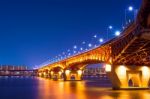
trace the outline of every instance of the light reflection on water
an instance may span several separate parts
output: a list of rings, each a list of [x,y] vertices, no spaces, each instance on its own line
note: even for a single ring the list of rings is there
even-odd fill
[[[150,91],[148,90],[119,90],[115,91],[110,88],[112,87],[103,87],[103,85],[99,85],[98,83],[100,82],[86,81],[77,81],[73,82],[67,81],[53,81],[48,79],[40,78],[0,78],[0,99],[150,99]]]

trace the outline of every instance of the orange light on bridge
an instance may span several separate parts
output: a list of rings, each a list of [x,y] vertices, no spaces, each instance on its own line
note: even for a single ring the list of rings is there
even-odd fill
[[[120,65],[118,68],[118,71],[117,71],[119,75],[124,76],[126,75],[126,67],[124,65]]]
[[[51,72],[52,76],[54,72],[52,70]]]
[[[80,76],[82,74],[82,70],[79,70],[77,71]]]
[[[149,76],[149,68],[147,66],[143,66],[142,69],[143,76],[146,76],[144,77]]]
[[[42,76],[42,73],[39,73],[39,76]]]
[[[67,70],[65,72],[67,76],[70,72],[70,70]]]
[[[58,72],[60,76],[62,73],[61,71]]]
[[[46,75],[46,72],[44,72],[44,75]]]
[[[105,71],[107,72],[111,72],[111,65],[110,64],[106,64],[105,67]]]
[[[142,66],[141,68],[143,77],[142,78],[143,83],[142,84],[143,87],[147,87],[148,83],[149,85],[150,73],[150,68],[147,66]]]

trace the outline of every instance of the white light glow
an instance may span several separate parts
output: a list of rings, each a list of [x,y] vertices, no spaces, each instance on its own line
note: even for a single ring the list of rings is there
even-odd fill
[[[120,34],[120,31],[116,31],[115,34],[117,36],[121,35]]]
[[[107,28],[111,29],[114,27],[110,26]]]
[[[95,38],[97,38],[97,35],[92,36]]]
[[[89,47],[92,47],[92,44],[88,44]]]
[[[133,11],[133,7],[131,6],[129,6],[128,9],[129,11]]]
[[[63,72],[59,71],[59,75],[63,74],[61,73]]]
[[[142,69],[142,71],[144,76],[148,76],[149,74],[149,68],[147,66],[143,66]]]
[[[99,40],[100,44],[101,43],[104,41],[101,37]]]
[[[73,52],[76,53],[76,51]]]
[[[77,49],[77,48],[76,44],[73,48],[76,49]]]

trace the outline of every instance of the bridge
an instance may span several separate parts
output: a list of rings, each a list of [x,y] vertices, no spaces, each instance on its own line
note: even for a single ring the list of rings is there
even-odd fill
[[[63,78],[65,80],[73,80],[72,77],[75,80],[82,80],[82,74],[84,69],[88,64],[103,63],[105,64],[105,69],[108,76],[112,83],[113,90],[114,89],[124,89],[137,88],[142,89],[149,88],[150,72],[150,1],[148,0],[143,0],[142,5],[138,13],[137,17],[132,24],[131,24],[124,30],[120,36],[113,39],[98,47],[88,51],[68,58],[48,65],[38,69],[38,75],[41,77],[46,77],[53,78],[55,77],[59,79]],[[128,84],[132,82],[132,85]]]

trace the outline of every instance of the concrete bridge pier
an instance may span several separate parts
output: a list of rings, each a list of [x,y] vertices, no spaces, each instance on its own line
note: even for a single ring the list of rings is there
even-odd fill
[[[50,74],[51,78],[51,79],[55,80],[59,80],[63,79],[63,72],[61,71],[57,72],[53,71],[50,72],[51,76]]]
[[[67,81],[81,81],[82,79],[82,75],[83,71],[81,70],[65,70],[65,76],[64,80]]]
[[[150,72],[150,67],[148,66],[128,66],[120,65],[116,65],[110,66],[112,65],[106,65],[106,70],[107,74],[110,79],[112,83],[113,89],[147,89],[149,88]]]
[[[48,70],[46,76],[47,74],[46,78],[50,78],[51,80],[51,72],[52,71]]]
[[[48,70],[45,70],[43,73],[43,77],[46,78],[50,77],[49,76]]]
[[[43,77],[44,76],[43,72],[39,72],[38,75],[38,77]]]
[[[47,69],[46,71],[40,71],[38,74],[39,77],[48,78],[49,76]]]

